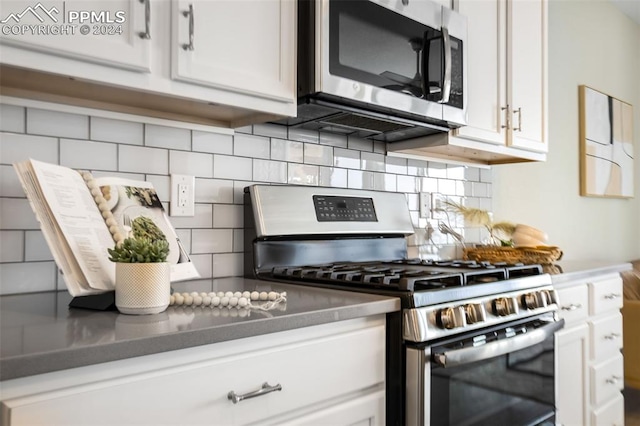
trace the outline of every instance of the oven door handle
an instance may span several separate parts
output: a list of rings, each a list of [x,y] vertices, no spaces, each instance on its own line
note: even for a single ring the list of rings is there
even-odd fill
[[[564,318],[539,328],[533,331],[513,337],[488,343],[484,345],[475,347],[453,350],[434,354],[433,359],[437,364],[445,368],[458,366],[474,362],[488,359],[533,346],[542,342],[553,335],[553,333],[564,326]]]

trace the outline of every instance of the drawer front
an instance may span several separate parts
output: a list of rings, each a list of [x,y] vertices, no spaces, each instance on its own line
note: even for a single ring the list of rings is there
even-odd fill
[[[377,326],[297,343],[293,343],[150,372],[131,377],[121,378],[4,401],[11,425],[63,424],[67,425],[160,424],[211,424],[238,425],[257,422],[295,410],[311,407],[316,403],[384,383],[385,371],[385,326]],[[241,395],[259,390],[264,382],[272,386],[281,385],[282,389],[234,403],[227,397],[231,391]],[[212,358],[215,358],[215,345],[212,345]]]
[[[624,398],[621,393],[611,401],[603,406],[593,410],[591,415],[592,425],[597,426],[621,426],[625,424],[624,407]]]
[[[591,340],[591,359],[596,362],[603,361],[619,353],[623,345],[622,314],[618,313],[602,318],[590,322]]]
[[[623,356],[619,354],[607,361],[591,367],[591,390],[592,404],[597,407],[606,402],[610,399],[618,395],[624,386],[623,367]]]
[[[590,296],[590,311],[591,315],[598,315],[611,310],[618,310],[622,307],[623,301],[623,293],[622,280],[620,276],[608,279],[589,282]]]
[[[573,287],[561,289],[557,290],[559,305],[559,316],[565,320],[566,324],[569,324],[583,320],[588,317],[589,297],[588,288],[586,284]]]

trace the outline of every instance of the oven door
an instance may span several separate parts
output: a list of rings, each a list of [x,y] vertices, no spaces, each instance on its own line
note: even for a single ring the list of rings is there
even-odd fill
[[[464,79],[466,24],[466,18],[431,1],[375,0],[323,0],[316,3],[316,79],[315,83],[316,91],[323,94],[350,100],[354,105],[385,112],[391,110],[403,113],[406,118],[429,119],[439,122],[445,121],[455,127],[466,124]]]
[[[564,325],[563,320],[556,321],[554,314],[546,314],[539,317],[490,329],[479,330],[428,346],[407,347],[407,372],[406,411],[407,425],[508,425],[512,426],[539,425],[553,425],[555,418],[554,369],[554,333]]]

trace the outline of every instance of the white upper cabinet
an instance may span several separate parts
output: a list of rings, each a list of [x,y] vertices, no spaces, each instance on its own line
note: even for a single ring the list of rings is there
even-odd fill
[[[151,16],[150,0],[105,0],[99,1],[77,0],[43,0],[34,2],[29,0],[3,0],[0,12],[2,24],[0,39],[3,43],[43,52],[121,68],[145,72],[150,72],[151,45],[148,35],[148,27]]]
[[[459,0],[458,5],[459,12],[468,17],[468,126],[455,130],[455,137],[525,151],[544,153],[548,151],[547,115],[547,0]],[[512,149],[511,154],[515,157],[521,155],[527,157],[527,153]]]
[[[2,0],[0,12],[2,21],[1,83],[4,95],[48,100],[225,127],[237,127],[296,114],[296,20],[297,2],[289,0],[201,0],[195,1],[167,0],[45,0],[39,2]],[[34,35],[22,22],[42,20],[53,24],[42,24]]]
[[[172,19],[172,75],[175,79],[203,85],[230,89],[250,95],[288,101],[294,96],[295,67],[290,58],[296,47],[295,32],[290,23],[295,21],[296,3],[290,0],[273,1],[255,0],[239,1],[235,0],[215,1],[180,1],[173,2]]]

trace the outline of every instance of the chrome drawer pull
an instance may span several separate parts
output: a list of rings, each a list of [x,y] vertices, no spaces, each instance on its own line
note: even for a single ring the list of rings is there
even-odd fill
[[[617,293],[610,293],[612,294],[605,295],[604,298],[609,300],[621,297],[621,294]]]
[[[622,377],[613,375],[615,376],[610,377],[612,378],[606,379],[606,383],[612,384],[616,384]]]
[[[150,13],[151,15],[150,6],[150,0],[139,0],[139,2],[144,4],[145,6],[145,31],[143,32],[138,32],[138,36],[142,39],[151,39],[150,32]]]
[[[613,332],[608,335],[604,336],[606,340],[612,340],[618,337],[620,337],[620,334],[618,333]]]
[[[562,306],[561,309],[564,310],[569,311],[573,311],[582,307],[582,304],[571,304],[567,306]]]
[[[279,384],[272,386],[266,382],[263,383],[261,388],[255,391],[247,393],[243,395],[237,395],[234,391],[230,391],[227,396],[229,400],[231,400],[235,404],[245,399],[249,399],[270,393],[276,391],[281,391],[283,387]]]
[[[189,4],[189,9],[181,12],[183,16],[189,18],[189,43],[184,43],[180,46],[186,51],[194,51],[194,9],[193,4]]]

